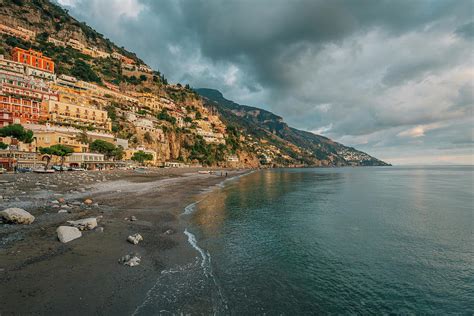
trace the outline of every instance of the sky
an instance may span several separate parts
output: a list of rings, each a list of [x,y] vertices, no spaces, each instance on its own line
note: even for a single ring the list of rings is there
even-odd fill
[[[120,46],[134,52],[151,67],[162,72],[170,82],[179,82],[197,88],[213,88],[222,92],[226,98],[239,103],[263,108],[283,117],[291,126],[326,136],[394,164],[474,164],[474,2],[459,0],[399,0],[395,1],[375,0],[342,1],[292,0],[57,0],[75,18],[88,24]]]

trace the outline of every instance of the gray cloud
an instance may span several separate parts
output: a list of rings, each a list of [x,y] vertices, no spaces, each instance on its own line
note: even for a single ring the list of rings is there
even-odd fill
[[[387,159],[396,158],[403,149],[404,155],[417,154],[420,147],[434,154],[437,148],[465,144],[468,149],[473,144],[457,141],[467,136],[466,117],[472,117],[473,93],[472,35],[474,23],[472,19],[473,5],[471,1],[413,1],[409,0],[393,1],[362,0],[358,1],[271,0],[251,1],[188,0],[170,1],[136,0],[66,0],[62,0],[72,14],[88,23],[120,44],[134,51],[149,64],[163,72],[169,79],[201,87],[218,88],[226,96],[238,102],[267,108],[282,116],[293,126],[314,131],[324,131],[325,135],[358,147]]]

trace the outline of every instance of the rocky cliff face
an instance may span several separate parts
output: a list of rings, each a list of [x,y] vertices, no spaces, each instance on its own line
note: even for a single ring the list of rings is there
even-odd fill
[[[208,100],[207,107],[216,107],[219,111],[224,122],[238,126],[250,136],[275,144],[279,152],[280,157],[286,155],[294,159],[287,164],[300,164],[316,166],[345,166],[349,165],[362,166],[374,166],[379,165],[383,166],[388,164],[362,152],[333,141],[325,137],[308,132],[302,131],[288,126],[281,117],[274,114],[268,111],[245,105],[241,105],[226,99],[219,91],[212,89],[197,89],[196,91],[202,96]]]
[[[55,60],[57,74],[72,75],[81,80],[101,86],[112,83],[123,93],[129,95],[150,94],[173,105],[167,114],[160,109],[153,109],[143,104],[124,100],[111,95],[105,95],[99,100],[94,100],[94,106],[109,111],[115,136],[128,139],[131,147],[142,147],[156,151],[160,161],[178,160],[183,162],[217,166],[249,167],[270,166],[334,166],[357,165],[385,165],[385,163],[355,149],[346,147],[327,138],[289,127],[282,118],[266,110],[238,104],[224,98],[220,92],[210,89],[197,89],[198,94],[187,86],[169,85],[166,79],[159,71],[145,72],[138,69],[127,69],[119,60],[112,58],[94,58],[68,46],[60,47],[48,42],[48,36],[65,42],[71,38],[77,40],[87,47],[95,47],[107,53],[117,52],[132,59],[136,65],[144,64],[134,53],[119,47],[84,23],[76,20],[59,6],[47,0],[0,0],[0,21],[11,26],[20,26],[36,32],[36,38],[29,42],[3,34],[0,44],[0,53],[8,56],[12,47],[32,48]],[[137,118],[152,125],[151,133],[139,128],[136,123]],[[209,134],[220,137],[218,141],[213,141]],[[134,115],[135,121],[126,118]],[[183,120],[178,124],[177,118]]]

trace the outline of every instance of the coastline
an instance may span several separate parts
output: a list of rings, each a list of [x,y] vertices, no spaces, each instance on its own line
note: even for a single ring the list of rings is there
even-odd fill
[[[229,178],[216,175],[197,173],[198,169],[161,169],[140,173],[129,171],[73,173],[59,173],[54,176],[27,174],[2,176],[2,209],[9,207],[22,207],[37,217],[31,226],[0,224],[0,280],[2,284],[1,295],[6,299],[0,308],[2,314],[35,313],[72,314],[97,313],[132,314],[143,304],[147,294],[156,284],[157,280],[164,271],[192,263],[198,255],[188,242],[189,236],[185,234],[187,220],[180,218],[186,207],[198,201],[200,195],[211,192],[214,187],[233,177],[248,173],[248,170],[227,170]],[[69,220],[98,216],[102,230],[85,231],[82,237],[65,244],[58,242],[55,229]],[[122,266],[116,260],[129,253],[135,253],[142,257],[140,266],[135,267]],[[126,242],[127,236],[138,232],[145,238],[139,245],[133,245]],[[63,207],[51,202],[60,198],[64,198],[68,213],[57,213]],[[94,203],[90,206],[73,204],[90,197]],[[124,220],[135,215],[138,221]]]

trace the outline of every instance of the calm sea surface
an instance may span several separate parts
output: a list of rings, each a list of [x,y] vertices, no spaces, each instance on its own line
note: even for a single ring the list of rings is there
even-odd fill
[[[188,271],[181,275],[182,291],[173,294],[173,298],[155,300],[154,307],[161,306],[163,311],[204,312],[211,310],[217,314],[251,315],[264,313],[269,315],[401,313],[432,314],[474,314],[474,279],[473,194],[474,169],[469,167],[376,167],[372,168],[299,169],[260,171],[226,183],[223,187],[199,202],[190,216],[190,226],[186,232],[198,255],[194,270],[189,267],[182,269]],[[163,277],[160,283],[167,284]]]

